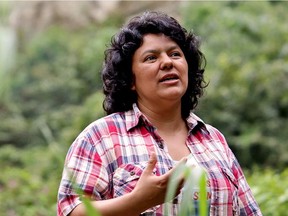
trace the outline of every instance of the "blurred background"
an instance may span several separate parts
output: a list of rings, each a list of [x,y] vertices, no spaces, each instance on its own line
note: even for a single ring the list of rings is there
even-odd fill
[[[128,18],[146,10],[161,10],[175,17],[187,28],[201,37],[203,51],[207,58],[206,79],[209,83],[204,96],[195,112],[206,122],[218,128],[224,135],[243,168],[244,173],[265,216],[278,216],[287,215],[288,207],[288,38],[288,2],[263,1],[259,2],[223,1],[204,1],[116,1],[0,1],[0,168],[0,215],[11,216],[48,216],[56,214],[56,198],[66,153],[73,140],[87,124],[104,115],[102,108],[102,86],[99,73],[104,57],[103,53],[111,38]]]

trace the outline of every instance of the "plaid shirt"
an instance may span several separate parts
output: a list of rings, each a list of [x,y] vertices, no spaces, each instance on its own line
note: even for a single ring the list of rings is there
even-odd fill
[[[93,200],[102,200],[115,198],[131,192],[135,186],[143,170],[146,166],[149,156],[152,151],[156,152],[158,160],[155,171],[156,175],[161,175],[165,173],[173,167],[175,163],[169,154],[166,146],[156,130],[140,111],[135,103],[132,110],[120,113],[115,113],[100,119],[90,124],[77,138],[71,146],[67,154],[63,174],[58,193],[58,216],[67,215],[82,201],[73,188],[71,178],[80,189]],[[192,112],[187,119],[189,130],[186,144],[198,163],[207,173],[210,189],[210,215],[216,216],[233,215],[249,215],[258,216],[262,215],[257,203],[256,202],[246,181],[240,166],[221,133],[216,129],[211,126],[206,124],[194,114]],[[159,216],[164,215],[164,205],[163,205],[159,205],[145,211],[140,215]],[[179,197],[172,202],[165,205],[169,210],[168,216],[177,215],[181,197],[181,193]]]

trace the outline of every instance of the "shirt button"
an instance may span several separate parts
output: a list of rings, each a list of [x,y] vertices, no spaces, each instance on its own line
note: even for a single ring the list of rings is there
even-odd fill
[[[134,173],[136,172],[132,171],[130,172],[130,176],[132,176],[136,174]]]
[[[173,167],[170,166],[168,169],[169,170],[171,170]]]
[[[173,204],[178,204],[178,198],[176,196],[173,200]]]

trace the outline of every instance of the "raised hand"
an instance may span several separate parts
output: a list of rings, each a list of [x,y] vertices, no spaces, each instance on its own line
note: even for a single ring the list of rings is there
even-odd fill
[[[157,162],[157,158],[154,152],[151,155],[147,165],[136,185],[136,186],[132,192],[133,196],[137,199],[138,197],[141,201],[142,199],[141,204],[146,205],[143,209],[147,209],[160,204],[163,204],[165,200],[166,193],[168,188],[169,178],[171,177],[172,173],[175,169],[175,167],[163,175],[159,176],[156,176],[153,172],[154,169]],[[184,182],[184,178],[180,176],[178,182],[179,180],[178,187],[176,193],[177,196],[179,194]],[[187,158],[183,158],[179,163],[185,162]]]

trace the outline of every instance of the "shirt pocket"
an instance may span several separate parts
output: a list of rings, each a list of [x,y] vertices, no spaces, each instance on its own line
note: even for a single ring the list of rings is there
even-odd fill
[[[134,164],[124,164],[117,168],[114,173],[113,178],[113,197],[115,198],[131,192],[135,187],[141,175],[147,164],[148,163],[138,163]],[[159,205],[146,210],[146,211],[141,214],[142,215],[153,215],[154,213],[160,206]]]
[[[123,164],[115,170],[113,177],[114,194],[114,198],[115,197],[121,196],[132,191],[136,185],[136,184],[142,173],[145,168],[145,165],[141,164]]]
[[[230,188],[232,196],[232,205],[233,215],[236,216],[240,215],[240,209],[238,197],[238,181],[233,174],[229,169],[225,168],[222,167],[221,169],[225,177],[229,180],[230,184]]]

